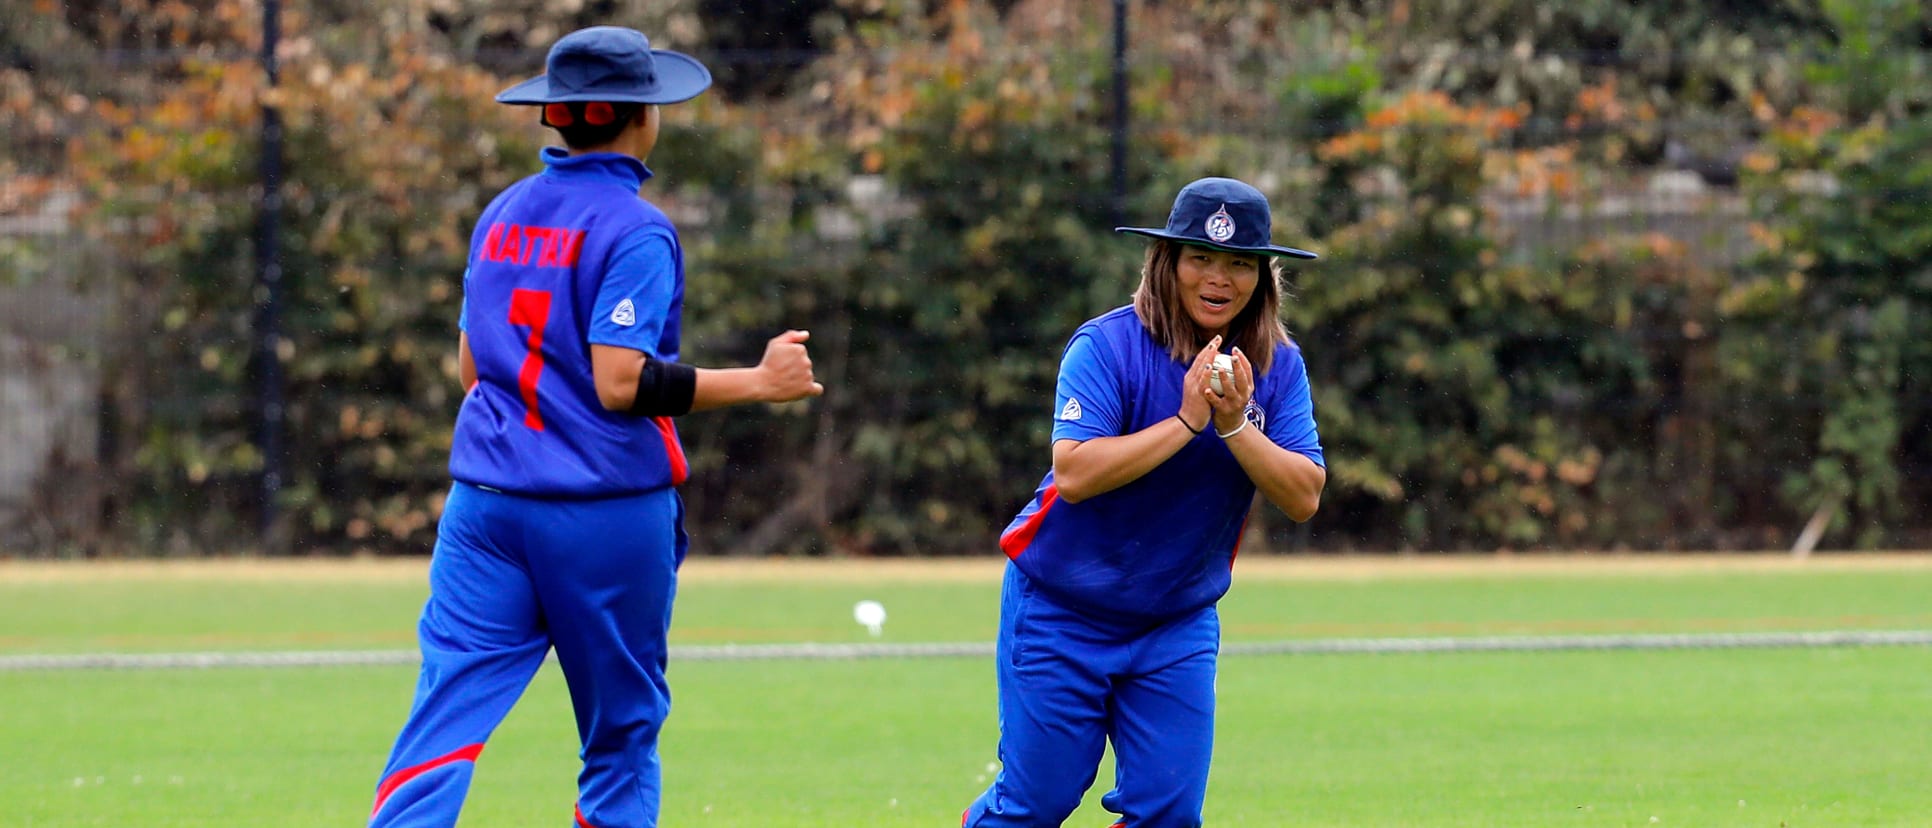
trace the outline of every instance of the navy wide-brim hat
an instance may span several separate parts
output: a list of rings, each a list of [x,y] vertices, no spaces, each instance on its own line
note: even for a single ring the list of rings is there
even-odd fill
[[[523,105],[594,101],[668,104],[686,101],[705,91],[712,83],[711,74],[697,59],[671,50],[653,49],[644,33],[624,27],[598,26],[575,31],[558,40],[548,52],[545,74],[519,83],[496,95],[496,102]]]
[[[1271,239],[1271,212],[1265,196],[1252,186],[1234,179],[1210,177],[1197,180],[1185,186],[1176,197],[1166,226],[1162,228],[1116,227],[1116,231],[1198,245],[1220,250],[1269,256],[1284,256],[1302,259],[1317,259],[1317,254],[1305,250],[1275,245]]]

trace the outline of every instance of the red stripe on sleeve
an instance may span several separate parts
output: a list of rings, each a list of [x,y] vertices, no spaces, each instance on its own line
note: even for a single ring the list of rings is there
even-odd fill
[[[1000,538],[1000,547],[1009,559],[1015,559],[1026,550],[1034,538],[1044,517],[1056,502],[1058,497],[1057,484],[1050,484],[1043,493],[1040,507],[1025,522],[1011,530]]]
[[[574,809],[574,817],[576,828],[596,828],[587,819],[581,811],[581,805],[579,804]]]
[[[667,415],[652,418],[662,437],[670,467],[672,485],[681,485],[689,476],[688,462],[676,432],[672,418]]]
[[[397,771],[382,782],[379,786],[374,805],[371,812],[371,817],[380,812],[387,800],[400,786],[421,775],[437,768],[460,761],[474,762],[484,746],[481,742],[466,746],[450,753]]]

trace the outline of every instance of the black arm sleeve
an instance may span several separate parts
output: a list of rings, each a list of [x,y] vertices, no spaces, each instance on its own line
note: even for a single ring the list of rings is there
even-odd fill
[[[647,357],[629,413],[641,417],[678,416],[689,412],[695,396],[696,369],[683,364]]]

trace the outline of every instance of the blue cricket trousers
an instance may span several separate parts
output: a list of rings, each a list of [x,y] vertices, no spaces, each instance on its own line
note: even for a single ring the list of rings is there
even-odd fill
[[[1190,828],[1200,826],[1211,759],[1220,628],[1217,608],[1212,605],[1153,626],[1110,622],[1059,604],[1043,595],[1016,566],[1008,565],[1003,587],[1000,629],[996,647],[1001,769],[989,788],[961,816],[967,828],[1058,827],[1076,810],[1095,777],[1106,742],[1112,742],[1116,763],[1115,786],[1101,801],[1124,828]]]
[[[411,711],[382,773],[369,824],[387,828],[455,826],[479,752],[554,648],[569,688],[579,732],[583,762],[574,824],[586,828],[649,828],[656,825],[661,791],[657,740],[671,701],[665,677],[668,632],[678,567],[685,551],[681,502],[674,489],[596,500],[543,500],[519,497],[457,482],[447,500],[429,573],[431,591],[419,624],[422,667]]]

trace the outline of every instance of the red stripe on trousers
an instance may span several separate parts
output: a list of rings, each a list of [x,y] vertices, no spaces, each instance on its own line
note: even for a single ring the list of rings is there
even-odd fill
[[[1026,550],[1035,536],[1044,517],[1058,498],[1057,484],[1047,486],[1043,494],[1040,508],[1024,523],[1000,538],[1000,547],[1009,559],[1015,559]]]
[[[595,828],[582,813],[580,803],[574,809],[574,816],[576,828]]]
[[[380,784],[371,813],[373,819],[397,788],[418,776],[442,766],[459,761],[467,761],[474,762],[484,746],[481,742],[466,746],[450,753],[397,771]]]

